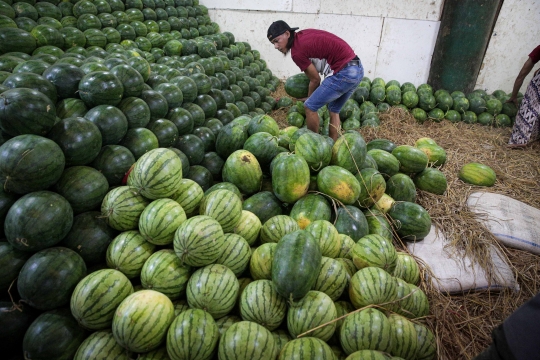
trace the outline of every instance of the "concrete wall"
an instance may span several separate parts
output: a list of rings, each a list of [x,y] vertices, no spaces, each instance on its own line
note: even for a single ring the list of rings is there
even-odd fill
[[[349,43],[362,60],[366,76],[413,83],[418,85],[427,81],[433,51],[437,37],[444,0],[342,0],[336,1],[305,0],[200,0],[208,8],[211,19],[219,24],[222,31],[231,31],[237,40],[249,42],[253,48],[258,50],[276,77],[285,78],[300,71],[288,56],[284,56],[267,41],[266,34],[269,25],[276,20],[285,20],[291,27],[324,29],[339,36]],[[492,91],[498,89],[511,90],[513,82],[527,55],[540,41],[540,0],[505,0],[478,79],[477,87]]]
[[[429,74],[429,66],[439,27],[439,21],[443,0],[394,0],[390,1],[346,0],[339,1],[305,0],[206,0],[201,2],[210,9],[209,16],[220,25],[222,31],[230,31],[236,36],[237,40],[249,42],[253,48],[259,50],[262,57],[276,76],[285,78],[300,71],[288,54],[286,58],[269,43],[266,37],[268,27],[275,20],[284,20],[292,27],[325,29],[339,36],[349,43],[361,59],[367,76],[420,84],[426,82]]]
[[[508,93],[512,91],[514,81],[527,59],[529,54],[536,46],[540,45],[540,0],[505,0],[502,7],[487,50],[477,82],[477,88],[487,89],[491,91],[502,89]],[[524,81],[521,91],[524,92],[536,69],[540,68],[539,62]]]

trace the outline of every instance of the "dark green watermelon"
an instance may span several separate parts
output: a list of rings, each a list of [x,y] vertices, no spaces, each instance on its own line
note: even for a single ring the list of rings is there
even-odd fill
[[[140,97],[147,104],[150,111],[150,117],[152,121],[157,119],[164,118],[167,114],[169,110],[167,101],[163,95],[156,91],[152,90],[143,90]]]
[[[77,284],[86,274],[87,268],[81,256],[72,250],[64,247],[54,247],[42,250],[30,257],[22,268],[17,281],[17,287],[22,299],[31,306],[40,310],[51,310],[68,304],[73,290]]]
[[[246,199],[243,203],[243,209],[251,212],[255,214],[263,224],[269,219],[274,216],[283,214],[282,204],[272,192],[268,191],[262,191],[257,193]]]
[[[64,169],[65,163],[64,155],[60,147],[53,141],[37,135],[19,135],[5,142],[0,148],[0,157],[2,160],[0,163],[0,183],[5,191],[21,194],[25,194],[34,191],[46,189],[55,183],[60,177]]]
[[[66,168],[58,181],[54,186],[54,190],[65,198],[70,204],[75,215],[87,211],[99,209],[103,199],[108,191],[109,185],[105,176],[97,170],[88,166],[74,166]]]
[[[148,106],[145,101],[139,98],[135,97],[128,97],[123,99],[118,105],[118,109],[122,111],[126,117],[128,124],[128,129],[139,128],[146,127],[150,120],[150,110]]]
[[[213,174],[206,168],[200,165],[191,165],[188,172],[183,178],[189,179],[194,181],[202,187],[203,191],[205,191],[210,188],[213,184]]]
[[[194,122],[192,114],[187,110],[181,107],[177,107],[169,111],[166,118],[175,124],[177,128],[179,136],[190,134],[193,130],[194,126]]]
[[[58,194],[48,191],[37,191],[25,195],[16,201],[8,211],[5,219],[4,228],[7,240],[18,250],[33,252],[50,247],[60,242],[71,228],[73,220],[73,211],[68,201]]]
[[[176,142],[178,138],[178,130],[175,124],[169,120],[165,119],[158,119],[152,122],[146,127],[154,133],[158,139],[159,147],[169,147],[173,146]]]
[[[93,161],[100,151],[102,144],[102,136],[98,127],[92,122],[84,118],[78,117],[71,117],[59,121],[49,132],[48,137],[59,145],[65,155],[66,166],[81,165],[85,165]]]
[[[102,147],[98,155],[94,160],[91,165],[105,176],[110,186],[121,185],[122,180],[127,172],[135,162],[135,158],[129,149],[120,145],[107,145]]]
[[[72,359],[80,345],[87,336],[86,331],[80,326],[72,315],[69,308],[63,308],[45,312],[38,316],[28,329],[24,337],[23,344],[24,357],[27,359]]]
[[[104,71],[96,71],[85,75],[80,81],[78,89],[80,98],[90,107],[94,107],[100,105],[111,105],[115,106],[119,104],[122,99],[124,91],[123,84],[115,75],[110,72]]]
[[[143,128],[136,128],[128,130],[125,136],[119,144],[129,149],[134,156],[136,160],[142,156],[142,155],[151,150],[159,147],[158,139],[149,129]]]
[[[365,216],[361,210],[356,207],[348,205],[343,206],[338,208],[336,212],[336,217],[334,225],[340,234],[344,234],[349,236],[356,242],[363,237],[369,233],[369,229],[367,221]]]
[[[111,105],[98,105],[87,112],[84,117],[94,123],[100,130],[102,137],[102,145],[111,145],[118,144],[125,136],[128,130],[128,122],[126,117],[122,111],[116,107]]]
[[[59,245],[69,248],[78,253],[83,259],[87,266],[102,263],[105,258],[107,248],[118,232],[107,225],[104,219],[99,211],[88,211],[80,214],[74,217],[73,225],[69,232]]]
[[[21,251],[16,249],[8,242],[2,241],[0,244],[0,265],[3,270],[0,276],[0,290],[4,291],[8,289],[12,284],[19,274],[19,272],[25,263],[30,257],[31,253]],[[4,327],[0,327],[0,331]]]
[[[56,119],[56,112],[55,103],[48,97],[39,91],[27,88],[14,88],[6,91],[0,94],[0,129],[13,136],[25,134],[45,135],[52,127],[55,123]]]
[[[202,161],[204,157],[204,144],[202,140],[198,137],[191,134],[187,134],[179,137],[175,147],[182,151],[188,158],[189,162],[192,166],[195,165],[199,165]]]

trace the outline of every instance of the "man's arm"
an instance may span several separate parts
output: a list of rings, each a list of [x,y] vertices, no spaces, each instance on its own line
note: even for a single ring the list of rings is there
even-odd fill
[[[306,74],[310,81],[308,89],[308,97],[317,89],[320,84],[321,80],[320,76],[318,72],[313,64],[310,64],[306,69],[304,72]]]
[[[530,72],[534,66],[534,64],[530,56],[523,66],[515,81],[512,93],[510,98],[507,102],[513,102],[517,107],[517,94],[522,85],[525,78]]]

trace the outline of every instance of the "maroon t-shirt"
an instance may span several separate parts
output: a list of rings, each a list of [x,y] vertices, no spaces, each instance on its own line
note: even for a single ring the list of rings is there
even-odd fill
[[[338,72],[351,60],[356,56],[352,48],[342,39],[335,35],[323,30],[311,29],[306,29],[296,33],[294,43],[291,49],[291,56],[293,61],[297,64],[301,71],[305,71],[310,64],[312,63],[310,59],[325,59],[328,64],[335,74]]]
[[[533,62],[535,64],[540,61],[540,46],[539,44],[529,55],[529,56]]]

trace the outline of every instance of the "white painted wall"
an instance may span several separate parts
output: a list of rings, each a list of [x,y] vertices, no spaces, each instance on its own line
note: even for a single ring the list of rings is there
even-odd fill
[[[514,82],[523,65],[528,60],[528,55],[536,46],[540,45],[540,0],[505,0],[502,7],[487,50],[484,59],[478,78],[476,87],[486,89],[491,92],[500,88],[509,94],[512,90]],[[540,68],[539,62],[525,80],[521,89],[523,94],[536,69]]]
[[[219,24],[222,31],[231,31],[239,41],[248,41],[253,48],[258,50],[274,74],[282,79],[300,72],[289,56],[285,57],[270,44],[266,37],[268,27],[274,20],[284,20],[292,27],[324,29],[331,32],[346,40],[360,57],[367,77],[381,77],[387,81],[393,79],[418,85],[427,81],[433,51],[438,33],[444,0],[342,0],[336,1],[308,0],[200,0],[208,8],[211,19]],[[510,93],[514,81],[528,55],[540,42],[540,0],[505,0],[486,53],[483,66],[478,78],[477,88],[483,88],[490,92],[500,88]],[[529,80],[529,76],[521,90],[524,91]]]
[[[291,61],[289,54],[285,57],[268,42],[266,35],[269,25],[276,20],[284,20],[292,27],[323,29],[333,33],[347,41],[361,59],[367,77],[381,77],[386,80],[394,79],[403,82],[408,81],[418,85],[427,81],[429,73],[429,68],[439,26],[439,20],[444,0],[390,0],[386,1],[360,0],[325,1],[321,0],[274,0],[270,1],[258,0],[205,0],[201,2],[210,9],[209,16],[220,25],[222,31],[230,31],[236,36],[237,40],[249,42],[253,48],[259,50],[263,59],[267,61],[269,67],[276,76],[283,79],[299,72],[299,68]]]

